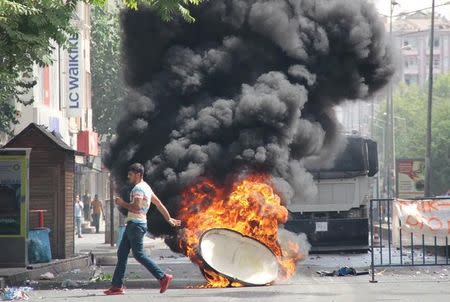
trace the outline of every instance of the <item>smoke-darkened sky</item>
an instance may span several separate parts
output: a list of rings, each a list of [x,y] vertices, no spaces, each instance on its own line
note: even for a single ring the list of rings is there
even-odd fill
[[[117,136],[106,158],[106,165],[112,169],[120,187],[125,184],[127,165],[139,161],[146,166],[146,180],[174,214],[178,208],[180,191],[205,177],[224,184],[247,173],[258,172],[269,173],[284,203],[288,204],[294,199],[303,200],[317,193],[311,176],[304,167],[313,162],[328,165],[343,145],[333,107],[346,100],[367,99],[387,83],[394,71],[392,59],[384,37],[384,28],[374,7],[365,1],[331,0],[211,0],[191,10],[197,22],[190,24],[180,19],[167,23],[162,21],[149,9],[124,11],[122,17],[125,78],[133,90],[126,103],[117,130]],[[153,222],[152,232],[159,233],[167,231],[157,218]]]

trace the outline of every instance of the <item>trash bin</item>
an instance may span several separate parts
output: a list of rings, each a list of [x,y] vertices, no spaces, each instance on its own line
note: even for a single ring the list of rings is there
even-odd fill
[[[125,231],[126,226],[122,225],[121,227],[120,225],[117,231],[116,246],[118,247],[120,244],[122,238]]]
[[[50,262],[52,258],[50,243],[49,237],[50,229],[46,228],[34,228],[30,229],[28,237],[29,242],[28,243],[28,258],[30,263],[43,263]]]

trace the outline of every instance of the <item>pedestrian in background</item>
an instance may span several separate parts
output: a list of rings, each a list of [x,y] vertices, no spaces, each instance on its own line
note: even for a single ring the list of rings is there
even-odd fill
[[[76,236],[77,234],[78,238],[82,238],[81,227],[81,220],[83,216],[83,212],[84,208],[83,202],[80,200],[79,195],[76,195],[75,203],[74,208],[74,212],[76,227]]]
[[[83,195],[83,199],[82,201],[84,204],[84,221],[89,222],[91,221],[90,212],[91,199],[91,195],[87,192]]]
[[[104,221],[105,219],[105,218],[103,206],[102,201],[99,200],[98,195],[97,193],[91,203],[92,215],[93,220],[97,235],[99,233],[100,221],[100,216],[102,216]]]

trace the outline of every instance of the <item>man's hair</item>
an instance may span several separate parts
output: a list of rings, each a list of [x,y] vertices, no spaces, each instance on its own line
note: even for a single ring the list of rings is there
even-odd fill
[[[138,163],[135,163],[131,165],[128,168],[128,172],[140,173],[143,177],[144,175],[144,168],[142,164]]]

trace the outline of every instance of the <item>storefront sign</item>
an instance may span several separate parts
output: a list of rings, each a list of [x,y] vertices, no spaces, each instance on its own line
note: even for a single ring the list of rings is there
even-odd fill
[[[67,60],[68,64],[67,69],[68,85],[67,104],[67,113],[69,117],[82,117],[83,110],[83,86],[82,67],[83,51],[81,45],[81,39],[78,34],[74,34],[68,39],[69,44],[68,51],[67,49],[68,56]]]
[[[397,162],[397,189],[399,198],[410,198],[422,196],[424,195],[425,161],[420,159],[398,159]]]
[[[97,156],[99,155],[98,140],[98,135],[96,132],[90,131],[80,131],[77,136],[77,151],[81,152],[87,154],[85,155]]]

